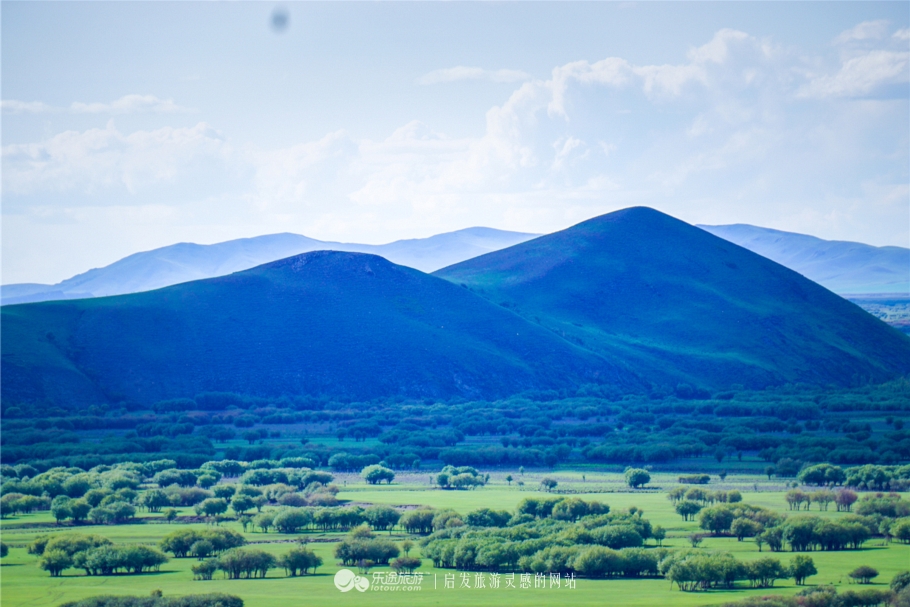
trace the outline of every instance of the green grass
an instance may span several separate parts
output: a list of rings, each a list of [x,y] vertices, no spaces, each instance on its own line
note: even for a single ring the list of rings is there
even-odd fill
[[[167,595],[213,592],[226,592],[243,597],[248,607],[285,607],[291,605],[463,605],[467,606],[560,604],[565,606],[620,605],[648,607],[656,605],[692,606],[715,605],[753,595],[776,593],[791,594],[800,590],[789,580],[779,581],[771,591],[741,587],[731,591],[684,593],[674,589],[663,579],[623,580],[577,580],[576,589],[443,589],[445,575],[454,573],[458,582],[459,572],[434,569],[428,560],[421,569],[425,576],[421,592],[403,594],[394,592],[342,593],[335,588],[332,577],[339,568],[331,553],[340,534],[307,533],[293,536],[257,533],[244,534],[249,542],[278,555],[290,549],[289,541],[305,537],[326,562],[315,577],[285,578],[281,570],[273,570],[267,580],[193,581],[190,569],[195,559],[172,559],[159,573],[136,576],[87,577],[73,569],[61,578],[52,578],[36,567],[37,558],[27,554],[24,546],[38,534],[54,532],[53,527],[33,528],[52,523],[47,512],[7,519],[3,523],[1,539],[12,547],[0,570],[0,587],[4,607],[51,607],[65,601],[101,594],[146,595],[159,588]],[[681,521],[662,491],[630,491],[622,487],[620,475],[573,470],[559,470],[547,473],[511,474],[526,481],[525,487],[508,486],[503,479],[507,472],[495,473],[490,486],[474,491],[457,492],[429,489],[426,474],[402,475],[400,484],[378,487],[364,485],[355,475],[342,475],[348,486],[338,497],[356,502],[451,507],[463,512],[482,507],[513,509],[523,497],[542,495],[532,490],[544,475],[558,479],[560,489],[582,492],[589,487],[584,499],[600,499],[616,510],[634,505],[644,510],[646,518],[670,531],[664,546],[672,548],[688,547],[686,536],[697,529],[696,523]],[[862,551],[810,552],[820,573],[809,580],[814,584],[848,585],[847,573],[863,563],[881,571],[875,587],[883,588],[897,572],[910,569],[910,546],[871,540]],[[160,516],[150,515],[144,524],[121,526],[83,526],[77,531],[100,533],[118,543],[154,543],[179,525],[160,522]],[[780,484],[751,476],[730,476],[722,486],[743,490],[746,502],[786,511]],[[764,556],[750,540],[739,542],[732,538],[707,538],[699,549],[728,551],[745,560]],[[654,474],[653,484],[669,488],[676,474]],[[794,554],[775,553],[786,564]],[[237,522],[226,522],[227,527],[241,531]],[[398,542],[407,536],[396,532],[391,537]],[[835,517],[843,515],[830,511],[821,515]],[[745,492],[757,484],[760,491]],[[58,532],[73,532],[68,526]],[[716,479],[709,488],[717,488]]]

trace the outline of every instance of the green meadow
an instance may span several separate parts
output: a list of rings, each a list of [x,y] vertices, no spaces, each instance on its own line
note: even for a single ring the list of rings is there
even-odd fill
[[[98,533],[119,544],[155,544],[172,530],[188,525],[204,528],[204,523],[165,522],[159,514],[143,514],[133,524],[102,526],[85,525],[57,527],[47,512],[4,518],[1,539],[11,548],[0,569],[0,590],[3,607],[52,607],[66,601],[102,594],[147,595],[158,589],[169,595],[223,592],[242,597],[248,607],[284,607],[296,605],[537,605],[546,604],[574,605],[685,606],[717,605],[752,595],[792,594],[800,590],[791,579],[777,581],[773,589],[751,589],[742,581],[732,590],[681,592],[663,578],[595,580],[578,578],[573,589],[560,580],[560,588],[521,588],[516,574],[516,588],[499,587],[490,589],[491,574],[483,574],[484,588],[477,587],[476,573],[465,575],[469,587],[463,587],[462,572],[435,568],[427,558],[419,570],[423,575],[419,591],[338,591],[332,577],[340,568],[332,552],[344,534],[311,531],[294,535],[254,532],[243,533],[248,543],[279,556],[301,540],[324,559],[316,575],[292,578],[275,568],[265,579],[225,580],[218,573],[212,581],[194,581],[191,566],[198,562],[195,558],[172,559],[157,572],[139,575],[85,576],[81,570],[70,569],[56,579],[37,567],[37,558],[26,551],[27,544],[38,535],[52,533]],[[621,474],[559,469],[546,473],[510,471],[514,482],[506,483],[506,472],[494,472],[489,485],[470,491],[445,491],[429,486],[429,474],[406,473],[390,485],[368,486],[355,475],[339,475],[335,482],[344,489],[337,496],[348,504],[386,504],[405,508],[420,505],[451,508],[463,513],[483,507],[512,510],[524,497],[539,496],[538,483],[545,475],[559,481],[556,491],[606,503],[615,511],[634,506],[644,511],[644,517],[668,530],[664,548],[689,548],[688,535],[699,530],[696,522],[683,522],[666,496],[666,489],[676,485],[676,474],[654,473],[650,489],[633,491],[623,484]],[[819,572],[808,583],[853,587],[846,574],[860,565],[869,565],[881,572],[873,587],[884,589],[895,574],[910,569],[910,545],[873,538],[860,551],[810,552]],[[722,483],[712,482],[709,488],[739,489],[744,502],[788,512],[780,482],[753,475],[731,475]],[[754,541],[707,537],[697,550],[730,552],[743,561],[769,555],[769,551],[759,552]],[[409,537],[397,529],[380,535],[399,542]],[[810,513],[835,518],[845,515],[831,510],[821,513],[814,506]],[[228,520],[221,525],[242,533],[239,522]],[[786,565],[795,553],[772,553]],[[376,567],[367,576],[390,571],[387,567]],[[454,583],[455,588],[445,588],[447,574]],[[180,516],[192,516],[192,509],[183,508]],[[419,557],[419,546],[411,551]]]

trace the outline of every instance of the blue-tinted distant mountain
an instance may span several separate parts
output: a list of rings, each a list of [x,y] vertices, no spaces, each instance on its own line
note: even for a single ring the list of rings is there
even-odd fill
[[[888,379],[910,372],[910,339],[860,308],[793,271],[714,235],[649,208],[637,207],[598,217],[561,231],[445,268],[434,274],[460,284],[569,340],[611,360],[622,360],[643,377],[659,385],[674,386],[679,382],[710,389],[740,384],[754,388],[796,382],[839,385]]]
[[[2,304],[8,304],[117,295],[147,291],[185,282],[226,275],[280,259],[317,250],[331,250],[377,254],[395,263],[428,272],[533,238],[537,235],[477,227],[436,235],[428,238],[402,240],[383,245],[369,245],[321,241],[290,233],[277,234],[229,241],[211,245],[182,243],[131,255],[110,265],[80,274],[55,285],[14,284],[2,286]]]
[[[761,255],[791,269],[839,294],[898,293],[910,296],[910,249],[894,246],[876,247],[855,242],[829,241],[806,235],[741,224],[715,226],[699,225],[702,229]]]
[[[149,404],[164,399],[193,396],[202,392],[230,392],[267,397],[304,394],[367,399],[395,396],[445,398],[456,396],[490,399],[529,390],[571,389],[583,383],[607,383],[623,391],[641,391],[645,385],[621,362],[607,360],[452,283],[372,255],[324,251],[303,254],[230,275],[130,295],[3,306],[2,316],[2,399],[4,403],[50,402],[63,406],[122,401]]]

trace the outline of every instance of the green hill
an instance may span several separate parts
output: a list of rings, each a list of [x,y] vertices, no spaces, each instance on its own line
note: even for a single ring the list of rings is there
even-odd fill
[[[192,282],[144,293],[112,297],[6,306],[2,307],[2,398],[5,406],[42,400],[60,404],[120,401],[147,403],[209,391],[223,391],[262,396],[306,394],[365,399],[396,396],[493,398],[526,390],[570,388],[583,383],[612,383],[622,389],[642,388],[634,374],[449,282],[374,256],[359,253],[315,252],[292,257],[224,277]]]
[[[435,275],[464,286],[571,341],[610,359],[623,361],[644,377],[658,385],[673,386],[683,382],[696,387],[721,388],[737,384],[755,388],[790,382],[841,385],[883,380],[910,372],[910,339],[851,303],[781,265],[655,210],[637,207],[598,217],[564,230],[439,270]]]

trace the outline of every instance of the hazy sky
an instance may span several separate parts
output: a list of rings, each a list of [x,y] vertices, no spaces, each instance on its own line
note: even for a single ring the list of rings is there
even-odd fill
[[[2,282],[54,282],[135,252],[182,241],[207,243],[286,230],[321,239],[378,243],[480,225],[545,233],[626,206],[649,205],[693,223],[748,223],[845,240],[910,247],[910,2],[628,3],[342,3],[2,2]],[[275,14],[286,17],[284,29],[273,26]]]

